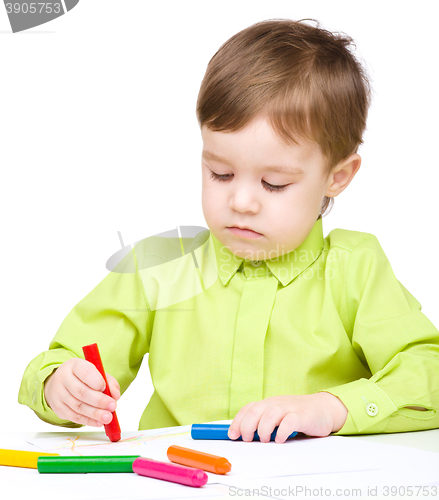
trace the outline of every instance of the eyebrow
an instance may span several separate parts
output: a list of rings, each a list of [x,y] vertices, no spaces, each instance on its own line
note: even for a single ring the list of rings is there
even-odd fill
[[[297,167],[287,166],[289,165],[282,166],[278,166],[275,165],[271,166],[265,166],[260,169],[271,172],[285,173],[288,174],[304,174],[303,170]],[[230,166],[234,166],[229,160],[225,158],[205,150],[202,151],[202,157],[212,160],[221,162]]]

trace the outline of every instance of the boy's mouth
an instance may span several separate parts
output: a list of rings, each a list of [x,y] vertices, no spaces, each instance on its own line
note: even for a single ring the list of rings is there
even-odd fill
[[[254,231],[248,228],[232,227],[228,227],[228,228],[233,235],[238,236],[246,238],[256,238],[260,236],[262,236],[262,234]]]

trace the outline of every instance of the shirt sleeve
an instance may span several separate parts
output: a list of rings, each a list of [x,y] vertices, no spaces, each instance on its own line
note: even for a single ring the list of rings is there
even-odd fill
[[[346,289],[346,303],[351,326],[351,344],[357,355],[372,374],[371,379],[364,378],[318,392],[328,392],[339,398],[348,409],[348,417],[342,428],[332,435],[386,433],[425,430],[439,427],[439,331],[421,311],[421,305],[396,278],[389,262],[375,235],[369,235],[352,250],[348,267]],[[427,410],[408,409],[409,405],[421,407]]]
[[[44,383],[51,373],[65,361],[73,357],[85,358],[81,347],[94,343],[98,345],[105,371],[115,377],[119,383],[122,395],[137,375],[145,354],[149,352],[152,316],[138,270],[134,252],[132,249],[119,264],[84,298],[73,308],[63,321],[51,343],[47,351],[41,353],[29,363],[24,373],[19,390],[18,402],[30,407],[42,421],[65,427],[82,427],[82,425],[66,420],[60,419],[47,404],[44,397]]]

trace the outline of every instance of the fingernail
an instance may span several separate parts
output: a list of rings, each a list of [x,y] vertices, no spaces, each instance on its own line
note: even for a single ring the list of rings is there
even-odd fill
[[[229,433],[229,437],[232,438],[232,439],[237,437],[237,432],[235,431],[230,431]]]
[[[116,404],[114,403],[109,403],[107,409],[112,412],[116,409]]]

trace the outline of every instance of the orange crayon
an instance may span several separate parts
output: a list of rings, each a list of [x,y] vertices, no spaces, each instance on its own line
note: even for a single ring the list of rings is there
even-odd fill
[[[168,460],[183,465],[200,469],[217,474],[225,474],[231,470],[231,465],[226,458],[213,455],[190,449],[178,446],[170,446],[167,451]]]

